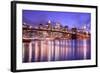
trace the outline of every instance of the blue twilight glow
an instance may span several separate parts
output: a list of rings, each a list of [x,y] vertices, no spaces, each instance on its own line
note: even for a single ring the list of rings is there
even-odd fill
[[[43,11],[29,10],[23,10],[23,24],[25,21],[25,23],[33,25],[32,26],[36,25],[41,24],[39,23],[46,24],[49,20],[53,23],[57,22],[61,23],[62,26],[65,26],[66,25],[70,27],[70,28],[75,27],[80,28],[85,25],[86,26],[87,26],[90,31],[91,17],[91,13],[76,12],[63,12],[49,11]]]
[[[27,10],[23,10],[22,13],[23,17],[22,18],[22,22],[25,23],[27,24],[25,25],[38,26],[40,24],[46,25],[49,20],[52,22],[50,22],[52,26],[56,24],[56,23],[60,23],[63,26],[68,26],[68,29],[73,29],[71,28],[76,27],[78,31],[79,30],[83,27],[85,28],[80,31],[81,32],[74,30],[76,31],[70,30],[72,31],[67,30],[66,31],[60,30],[64,32],[58,32],[58,28],[57,31],[50,31],[49,29],[49,32],[45,30],[45,32],[43,27],[40,31],[39,28],[37,31],[35,28],[35,30],[30,27],[22,27],[23,31],[23,43],[22,41],[23,45],[21,46],[23,46],[22,50],[23,50],[22,54],[23,58],[22,59],[23,63],[34,62],[42,62],[57,61],[80,60],[87,60],[91,59],[91,33],[87,33],[87,31],[91,32],[91,15],[90,13],[76,12],[61,12],[45,11]],[[52,29],[54,30],[56,30],[57,29]],[[47,27],[46,29],[48,29]],[[49,28],[51,29],[53,28]],[[65,32],[67,31],[67,33]],[[41,31],[42,30],[44,31]]]

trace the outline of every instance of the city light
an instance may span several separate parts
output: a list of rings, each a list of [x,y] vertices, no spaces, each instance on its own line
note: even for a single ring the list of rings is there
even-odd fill
[[[22,29],[23,30],[22,35],[23,35],[22,38],[22,54],[23,58],[22,59],[23,63],[34,62],[49,62],[54,61],[52,62],[59,61],[65,61],[82,60],[86,60],[91,59],[91,27],[90,29],[91,23],[91,14],[89,13],[70,12],[63,12],[51,11],[47,11],[29,10],[23,10],[22,13],[23,13],[22,26],[23,26]]]
[[[79,32],[77,28],[68,29],[68,27],[66,31],[63,31],[64,27],[61,27],[59,23],[59,28],[58,25],[55,26],[52,32],[52,28],[49,28],[52,27],[52,24],[49,24],[52,22],[48,21],[51,22],[45,26],[43,25],[41,26],[45,28],[41,28],[43,29],[38,28],[38,25],[37,28],[31,27],[33,26],[28,26],[27,24],[23,24],[24,28],[23,26],[23,50],[24,48],[23,57],[23,62],[35,62],[52,61],[56,61],[71,60],[75,60],[79,59],[77,60],[84,59],[90,59],[90,55],[88,58],[88,52],[90,49],[90,42],[88,45],[87,43],[90,39],[90,33],[86,34],[84,34],[84,30],[83,28],[80,32]],[[46,31],[47,26],[48,25],[50,26]],[[26,47],[27,49],[25,53],[25,51]],[[61,30],[56,30],[59,29]],[[72,31],[67,31],[70,30]],[[82,31],[83,30],[83,33]],[[80,44],[81,43],[83,44]]]

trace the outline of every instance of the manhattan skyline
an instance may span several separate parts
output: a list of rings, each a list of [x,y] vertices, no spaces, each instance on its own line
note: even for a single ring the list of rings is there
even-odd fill
[[[86,26],[89,31],[90,31],[91,21],[91,14],[89,13],[75,12],[63,12],[49,11],[44,11],[30,10],[23,10],[23,17],[22,22],[24,23],[31,24],[29,25],[34,26],[40,24],[44,24],[44,25],[50,20],[52,24],[55,24],[57,22],[61,24],[62,26],[66,26],[66,25],[70,27],[68,28],[73,28],[74,27],[78,28],[82,28],[82,26]]]

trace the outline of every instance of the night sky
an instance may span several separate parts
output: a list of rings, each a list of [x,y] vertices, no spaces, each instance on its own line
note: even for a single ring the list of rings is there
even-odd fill
[[[51,23],[55,23],[54,24],[57,22],[61,24],[62,26],[66,26],[66,25],[71,28],[74,27],[80,28],[85,25],[89,28],[87,29],[90,29],[91,19],[91,14],[89,13],[85,13],[79,12],[81,13],[77,12],[63,12],[49,11],[43,11],[29,10],[24,10],[22,11],[23,17],[22,21],[23,19],[23,23],[26,23],[32,25],[32,26],[40,24],[46,24],[50,19]]]

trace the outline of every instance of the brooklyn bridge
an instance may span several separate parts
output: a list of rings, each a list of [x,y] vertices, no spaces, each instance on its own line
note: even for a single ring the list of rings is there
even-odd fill
[[[39,24],[39,25],[34,27],[32,26],[26,25],[28,24],[23,24],[23,35],[22,39],[23,45],[23,62],[36,62],[51,61],[55,61],[72,60],[79,60],[90,59],[91,57],[90,52],[91,54],[90,50],[91,46],[90,48],[91,43],[90,42],[91,34],[87,31],[85,26],[82,28],[81,29],[77,28],[73,28],[69,29],[68,26],[63,27],[59,24],[55,25],[57,26],[52,26],[52,25],[49,20],[49,23],[48,21],[47,25]]]

